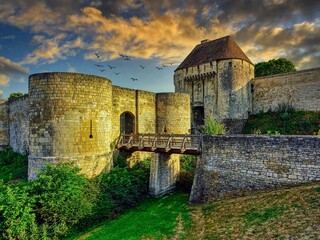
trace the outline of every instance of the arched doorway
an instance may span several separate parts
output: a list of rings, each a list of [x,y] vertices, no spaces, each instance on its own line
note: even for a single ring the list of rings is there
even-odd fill
[[[135,119],[134,115],[130,112],[123,112],[120,116],[120,133],[129,134],[134,133],[135,131]]]
[[[201,106],[197,106],[199,107],[194,107],[192,111],[193,119],[193,126],[194,130],[199,130],[199,127],[204,125],[204,108]]]

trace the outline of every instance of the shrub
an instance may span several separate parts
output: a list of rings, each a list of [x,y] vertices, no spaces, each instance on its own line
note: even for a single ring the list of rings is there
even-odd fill
[[[0,152],[0,179],[1,179],[5,182],[15,179],[27,180],[27,177],[28,159],[27,155],[23,155],[18,153],[13,152],[10,148]]]
[[[47,165],[45,169],[38,174],[38,179],[32,182],[32,193],[35,197],[36,201],[36,209],[38,220],[48,225],[48,229],[55,238],[59,238],[67,234],[71,227],[78,223],[78,222],[91,214],[97,193],[89,183],[88,179],[83,175],[79,174],[80,169],[66,163],[57,165],[58,166]]]
[[[5,184],[0,182],[0,235],[9,239],[45,239],[49,238],[60,239],[75,230],[83,229],[98,221],[111,216],[119,210],[130,207],[141,201],[148,191],[148,186],[150,163],[150,158],[136,164],[132,169],[116,167],[109,173],[103,173],[93,179],[88,179],[83,175],[78,173],[80,169],[75,167],[69,163],[60,164],[56,166],[48,165],[38,174],[38,179],[31,182],[25,182]],[[16,155],[10,150],[0,154],[0,166],[11,166],[13,162],[21,163],[25,164],[25,157],[14,161],[12,156]]]
[[[46,239],[45,225],[42,227],[38,227],[36,220],[36,216],[34,212],[35,204],[35,198],[29,194],[29,185],[15,185],[11,186],[0,183],[0,231],[3,237],[7,239]]]
[[[9,101],[10,100],[22,97],[26,95],[25,93],[17,92],[15,93],[11,93],[9,97]]]
[[[221,123],[217,121],[212,118],[209,118],[205,124],[204,126],[203,133],[206,134],[226,134],[227,132],[223,123]]]
[[[100,189],[101,193],[109,193],[115,205],[122,209],[127,208],[133,206],[138,203],[141,199],[142,195],[146,194],[148,190],[148,181],[145,177],[144,171],[140,170],[136,170],[116,167],[109,173],[105,173],[102,175]]]
[[[262,134],[274,134],[277,132],[284,135],[312,135],[317,132],[320,127],[320,112],[310,112],[296,111],[292,112],[288,107],[283,107],[281,111],[285,112],[278,112],[264,113],[262,117],[260,114],[250,116],[246,123],[244,133],[248,133],[250,134],[255,133],[255,129],[260,129]]]
[[[116,167],[124,168],[127,167],[127,163],[126,159],[123,155],[119,153],[120,154],[115,155],[113,158],[113,166]]]

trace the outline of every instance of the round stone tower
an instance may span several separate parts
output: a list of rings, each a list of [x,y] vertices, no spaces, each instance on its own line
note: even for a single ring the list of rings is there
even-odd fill
[[[104,169],[109,166],[111,155],[110,145],[111,141],[111,120],[112,98],[112,90],[111,81],[105,78],[89,75],[74,73],[55,73],[44,73],[31,75],[29,78],[29,97],[30,105],[29,109],[30,127],[30,136],[28,178],[32,179],[36,177],[36,171],[44,167],[47,162],[54,164],[67,161],[73,162],[82,169],[82,172],[91,177],[99,173]]]
[[[189,94],[183,93],[156,93],[156,119],[157,133],[165,134],[165,133],[169,134],[173,133],[178,134],[183,134],[187,133],[190,129],[190,99]]]

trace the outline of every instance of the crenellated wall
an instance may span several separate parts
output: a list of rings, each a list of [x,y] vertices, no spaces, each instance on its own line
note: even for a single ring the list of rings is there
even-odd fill
[[[320,111],[320,67],[316,68],[310,69],[289,73],[256,78],[252,81],[251,86],[253,94],[252,102],[253,106],[253,113],[265,112],[269,110],[274,110],[281,104],[287,104],[291,105],[298,110],[313,111]]]
[[[242,135],[230,135],[218,136],[204,135],[203,139],[202,152],[198,159],[196,171],[190,198],[191,202],[195,203],[211,201],[223,196],[236,196],[241,195],[248,191],[309,182],[314,181],[320,181],[320,137],[316,136],[286,136]]]

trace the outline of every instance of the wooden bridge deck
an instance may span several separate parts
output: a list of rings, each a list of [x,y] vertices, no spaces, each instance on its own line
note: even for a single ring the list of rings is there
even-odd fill
[[[186,154],[193,155],[199,155],[201,152],[201,135],[174,134],[121,134],[118,140],[116,147],[117,149],[122,150],[134,152],[135,151],[161,152],[166,153]]]

